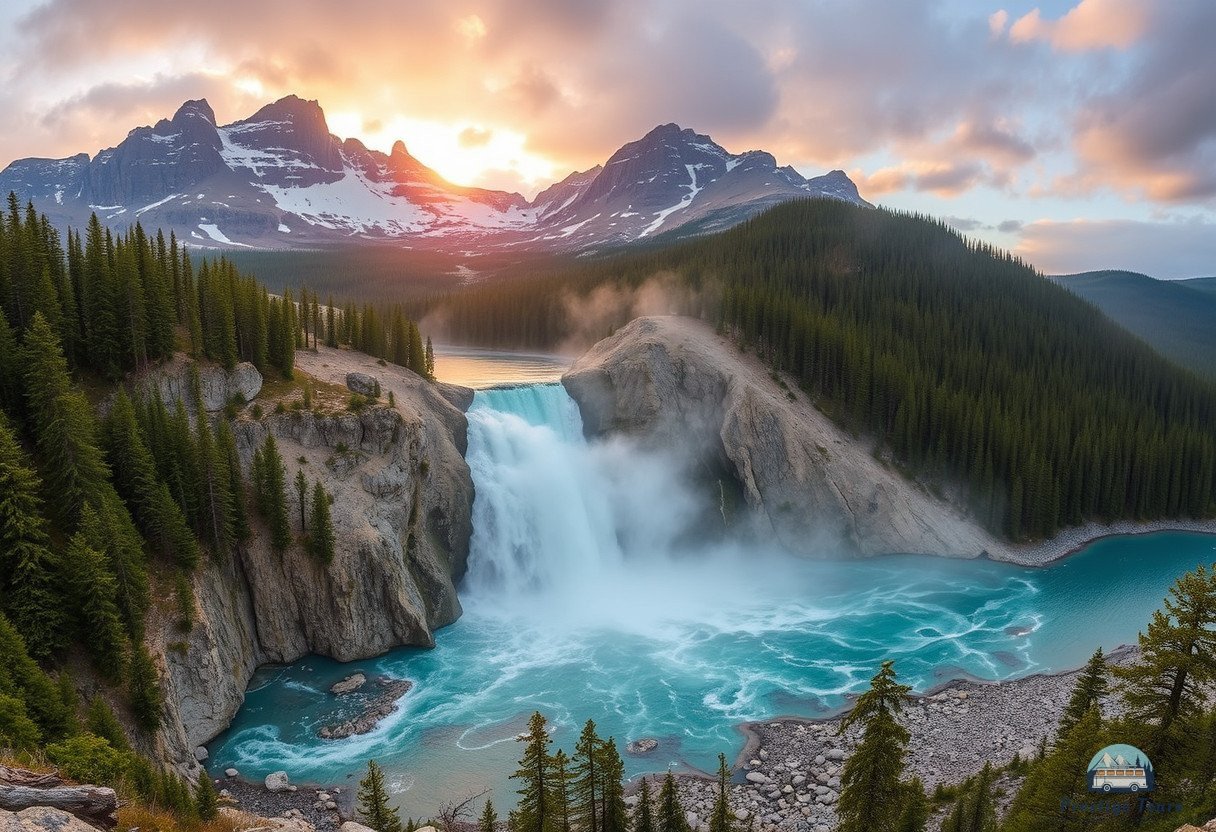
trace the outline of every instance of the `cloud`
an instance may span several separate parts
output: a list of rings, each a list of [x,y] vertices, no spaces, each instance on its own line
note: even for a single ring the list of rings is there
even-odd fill
[[[1213,81],[1216,77],[1216,51],[1213,47],[1211,34],[1216,31],[1216,3],[1180,1],[1162,6],[1170,11],[1158,20],[1154,38],[1130,72],[1111,89],[1088,99],[1075,116],[1073,142],[1078,162],[1076,170],[1055,183],[1058,191],[1086,193],[1110,187],[1129,195],[1165,202],[1211,201],[1216,195],[1216,97],[1213,93]]]
[[[488,129],[481,129],[473,126],[469,126],[460,131],[458,135],[458,142],[463,147],[479,147],[487,145],[493,136],[493,131]]]
[[[1111,268],[1139,271],[1158,278],[1173,279],[1216,274],[1216,223],[1195,219],[1181,222],[1146,222],[1118,220],[1035,221],[1024,226],[1014,252],[1049,274],[1075,272]]]
[[[1045,20],[1037,7],[1014,22],[1009,30],[1009,38],[1015,42],[1046,41],[1059,51],[1074,52],[1107,48],[1126,48],[1141,38],[1145,32],[1151,9],[1148,0],[1083,0],[1057,20]],[[1005,22],[1003,17],[1001,23],[1002,30]]]

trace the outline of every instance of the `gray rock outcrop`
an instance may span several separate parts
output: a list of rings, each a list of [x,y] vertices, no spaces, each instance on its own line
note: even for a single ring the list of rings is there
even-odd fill
[[[204,410],[213,413],[223,410],[230,402],[245,403],[253,400],[261,390],[264,381],[261,373],[249,362],[239,362],[230,372],[217,365],[197,365]],[[144,379],[144,383],[157,391],[167,408],[173,408],[180,398],[189,413],[194,411],[195,403],[188,369],[195,363],[179,353],[170,361],[153,371]]]
[[[700,469],[718,472],[736,485],[762,539],[775,539],[783,548],[802,555],[921,553],[972,557],[1005,549],[1004,545],[955,508],[876,459],[871,442],[851,436],[826,417],[802,393],[779,383],[759,361],[745,354],[703,322],[677,317],[642,317],[593,347],[573,365],[561,381],[579,405],[586,433],[593,436],[615,433],[631,434],[656,447],[689,449]]]
[[[396,408],[376,404],[357,412],[286,411],[257,420],[241,416],[232,425],[238,453],[248,483],[253,453],[274,433],[290,480],[301,470],[309,483],[319,480],[333,498],[331,510],[337,544],[333,562],[322,565],[296,542],[281,554],[273,551],[264,525],[255,521],[252,537],[230,557],[208,557],[194,576],[195,624],[187,634],[179,631],[171,605],[153,613],[148,628],[159,656],[166,703],[157,747],[149,751],[184,771],[197,771],[194,749],[222,732],[238,709],[253,670],[265,663],[288,663],[312,652],[343,661],[372,657],[402,645],[432,646],[434,630],[454,621],[461,612],[454,585],[465,572],[471,528],[472,482],[463,454],[468,426],[462,413],[410,371],[390,367],[381,381],[395,391]],[[325,382],[336,383],[316,365],[312,368]],[[293,533],[300,534],[298,513],[292,513]]]
[[[361,372],[351,372],[346,375],[345,381],[347,388],[353,392],[368,396],[376,396],[378,388],[378,382],[376,378],[368,374]]]

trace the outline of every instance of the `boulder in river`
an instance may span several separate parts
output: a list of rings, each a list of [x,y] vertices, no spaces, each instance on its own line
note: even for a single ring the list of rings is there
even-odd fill
[[[654,751],[659,745],[658,741],[652,738],[642,738],[631,742],[627,746],[627,752],[634,754],[645,754]]]
[[[330,692],[335,695],[340,696],[351,693],[361,688],[366,681],[366,676],[362,673],[355,673],[348,676],[331,686]]]

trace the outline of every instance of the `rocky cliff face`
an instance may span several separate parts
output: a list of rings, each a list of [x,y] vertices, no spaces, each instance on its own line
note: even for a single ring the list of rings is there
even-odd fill
[[[775,540],[788,550],[805,555],[916,553],[973,556],[1002,552],[1006,547],[955,508],[875,459],[870,442],[852,437],[833,423],[798,391],[783,389],[760,362],[744,354],[702,322],[672,317],[648,317],[637,319],[587,352],[562,379],[564,385],[579,405],[588,434],[627,433],[665,447],[685,447],[705,464],[723,472],[738,484],[760,539]]]
[[[186,770],[196,765],[194,750],[226,727],[240,705],[250,676],[260,664],[293,661],[311,652],[345,661],[372,656],[401,645],[433,645],[432,631],[455,620],[461,612],[454,585],[464,573],[471,529],[472,482],[463,457],[466,425],[463,413],[444,398],[443,394],[404,369],[383,368],[380,379],[395,393],[396,406],[372,405],[357,413],[288,410],[259,420],[245,414],[233,424],[239,455],[248,481],[252,455],[270,432],[276,436],[290,482],[301,469],[310,484],[319,479],[331,495],[337,550],[332,564],[317,563],[298,543],[282,554],[272,551],[267,531],[255,522],[253,537],[230,557],[212,558],[194,577],[197,622],[188,634],[177,630],[170,600],[158,605],[166,610],[149,628],[163,657],[162,680],[166,692],[165,723],[156,751],[161,758]],[[248,369],[239,366],[226,382],[212,385],[225,391],[248,381]],[[293,531],[300,531],[299,505],[291,502]],[[159,389],[176,389],[162,375]],[[289,502],[296,496],[289,484]]]

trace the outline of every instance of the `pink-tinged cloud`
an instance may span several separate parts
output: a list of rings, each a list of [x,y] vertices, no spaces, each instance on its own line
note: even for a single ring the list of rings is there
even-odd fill
[[[1199,220],[1172,222],[1142,222],[1122,220],[1098,221],[1087,220],[1059,221],[1040,220],[1022,226],[1014,252],[1047,274],[1059,274],[1104,269],[1124,269],[1141,272],[1163,279],[1216,275],[1216,224]]]
[[[1144,35],[1150,18],[1151,6],[1149,0],[1082,0],[1061,18],[1054,20],[1044,19],[1038,7],[1019,18],[1009,27],[1009,38],[1015,42],[1046,41],[1059,51],[1074,52],[1108,48],[1126,48],[1134,44]]]

